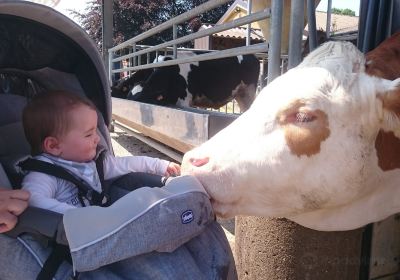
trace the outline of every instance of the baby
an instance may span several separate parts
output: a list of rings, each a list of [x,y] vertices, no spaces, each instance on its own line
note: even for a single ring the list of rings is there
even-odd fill
[[[88,100],[72,93],[62,92],[48,92],[50,93],[35,96],[23,111],[23,124],[26,137],[30,145],[34,159],[59,166],[86,182],[97,194],[102,192],[102,183],[97,170],[95,159],[97,154],[100,138],[97,132],[97,124],[98,118],[95,106]],[[29,205],[61,213],[69,209],[88,205],[87,201],[82,201],[77,186],[70,181],[40,172],[31,171],[23,178],[22,187],[30,193]],[[103,161],[103,175],[105,180],[116,178],[131,172],[143,172],[165,176],[180,175],[180,165],[162,159],[140,156],[115,157],[109,153],[105,153]]]

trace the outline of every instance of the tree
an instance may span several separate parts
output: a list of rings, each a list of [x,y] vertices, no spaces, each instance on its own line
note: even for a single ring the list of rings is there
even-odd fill
[[[178,15],[190,10],[199,5],[208,1],[206,0],[114,0],[114,5],[113,9],[114,19],[113,27],[114,33],[114,44],[120,43],[128,39],[136,36]],[[90,36],[97,44],[101,51],[102,30],[101,17],[101,10],[102,0],[90,0],[85,10],[81,13],[73,10],[73,14]],[[202,23],[216,23],[225,12],[233,0],[227,4],[203,14],[195,18],[190,19],[186,22],[178,26],[178,36],[180,37],[197,30]],[[150,38],[144,40],[139,44],[154,45],[172,39],[172,30],[168,29]],[[189,47],[190,43],[184,46]]]
[[[355,16],[355,12],[354,11],[347,8],[345,9],[332,8],[332,13],[335,14],[346,15],[351,16]]]

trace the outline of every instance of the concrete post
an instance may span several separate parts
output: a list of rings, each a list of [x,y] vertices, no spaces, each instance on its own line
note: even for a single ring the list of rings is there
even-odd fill
[[[285,219],[270,219],[258,217],[236,217],[235,251],[238,276],[240,280],[255,279],[277,280],[286,279],[321,279],[325,280],[334,279],[358,279],[360,264],[362,229],[343,232],[321,232],[305,228]]]

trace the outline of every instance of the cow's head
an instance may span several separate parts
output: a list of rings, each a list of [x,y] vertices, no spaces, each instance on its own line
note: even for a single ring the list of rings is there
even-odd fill
[[[214,209],[218,215],[225,217],[241,214],[288,218],[310,228],[322,230],[345,230],[355,228],[384,218],[389,215],[400,211],[400,141],[396,136],[400,136],[400,97],[399,80],[391,81],[366,75],[364,67],[365,57],[350,43],[329,42],[314,51],[298,66],[275,80],[263,89],[249,110],[244,113],[233,123],[204,144],[186,154],[183,161],[183,174],[193,174],[202,182],[212,199]]]

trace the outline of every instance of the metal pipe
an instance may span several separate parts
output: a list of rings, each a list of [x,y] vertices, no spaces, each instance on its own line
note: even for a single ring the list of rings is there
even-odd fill
[[[176,40],[177,38],[177,24],[174,24],[173,27],[173,40]],[[177,57],[177,45],[175,42],[173,45],[173,58],[176,59]]]
[[[392,33],[392,27],[393,17],[394,5],[394,1],[392,0],[390,0],[389,7],[389,14],[388,23],[389,23],[387,28],[386,37],[386,38],[390,37],[390,36]]]
[[[113,85],[113,64],[112,60],[113,58],[114,52],[110,51],[108,53],[108,62],[109,60],[107,67],[108,65],[108,77],[110,85]]]
[[[302,40],[304,21],[304,0],[291,1],[290,29],[289,40],[289,53],[288,70],[298,65],[301,61],[301,56]]]
[[[264,43],[255,44],[250,46],[246,46],[240,47],[224,50],[197,55],[193,57],[187,57],[174,60],[170,60],[166,61],[133,67],[129,67],[124,69],[120,69],[112,70],[112,73],[119,73],[125,71],[134,71],[151,68],[169,66],[184,63],[209,60],[220,58],[229,57],[240,55],[249,54],[253,54],[259,52],[265,52],[265,50],[268,50],[268,44]],[[278,66],[279,64],[279,52],[278,54]],[[278,1],[280,0],[273,0]]]
[[[249,16],[246,16],[224,24],[218,25],[212,28],[201,30],[192,34],[187,35],[155,46],[153,46],[137,52],[134,55],[137,56],[145,53],[154,51],[170,46],[174,44],[179,44],[199,38],[211,35],[216,33],[234,28],[254,21],[258,21],[270,17],[270,8],[260,12],[254,13]],[[133,55],[126,55],[114,59],[114,62],[128,58]],[[113,48],[118,49],[119,45]]]
[[[359,12],[359,20],[358,24],[359,28],[358,27],[357,42],[357,46],[360,51],[362,51],[364,42],[363,40],[364,38],[364,33],[366,32],[365,28],[366,24],[367,11],[368,7],[368,1],[370,0],[366,0],[364,1],[360,1]]]
[[[248,25],[247,23],[246,42],[246,46],[249,46],[251,43],[251,23],[249,23]],[[250,15],[251,15],[252,11],[252,0],[248,0],[247,7],[247,14]]]
[[[307,0],[307,9],[308,29],[309,50],[311,52],[318,46],[317,39],[316,22],[315,11],[316,7],[315,6],[315,0]]]
[[[332,0],[328,0],[327,11],[327,15],[326,30],[326,34],[327,40],[330,36],[331,30],[330,31],[331,26],[331,22],[332,6]]]
[[[137,58],[135,55],[133,58],[133,66],[137,66]],[[132,53],[135,53],[136,51],[136,43],[133,43],[132,46]]]
[[[279,0],[272,0],[271,7],[270,33],[270,39],[268,53],[268,84],[273,80],[280,75],[280,67],[281,45],[282,22],[283,10],[283,1]]]
[[[368,2],[368,6],[366,19],[364,35],[363,40],[363,45],[361,50],[364,54],[365,53],[369,51],[371,47],[371,34],[370,30],[373,30],[374,18],[375,13],[376,15],[376,5],[375,1],[370,1]]]
[[[165,22],[143,33],[116,46],[112,50],[119,49],[130,45],[134,42],[138,42],[149,37],[167,29],[173,26],[173,24],[178,24],[187,21],[187,19],[193,18],[199,14],[220,6],[230,1],[231,0],[211,0],[213,1],[208,1],[198,6],[191,10],[184,13]]]
[[[112,47],[113,43],[113,1],[108,1],[102,0],[102,52],[103,60],[105,64],[105,68],[108,69],[109,67],[109,63],[111,63],[110,57],[110,53],[108,50]],[[113,77],[108,77],[111,83],[112,78]]]

